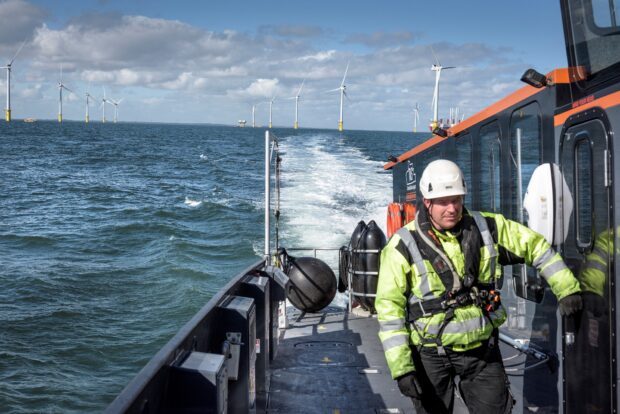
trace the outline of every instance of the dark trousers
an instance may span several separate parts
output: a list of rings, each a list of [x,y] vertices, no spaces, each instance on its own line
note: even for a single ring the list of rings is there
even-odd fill
[[[422,400],[413,399],[417,414],[427,413],[431,414],[452,413],[454,402],[455,378],[459,377],[459,387],[461,395],[470,413],[483,414],[499,414],[510,413],[513,405],[499,347],[492,341],[478,348],[464,352],[456,352],[446,348],[446,355],[439,355],[435,347],[424,347],[418,352],[413,348],[414,360],[416,370],[421,377],[422,386],[424,390]]]

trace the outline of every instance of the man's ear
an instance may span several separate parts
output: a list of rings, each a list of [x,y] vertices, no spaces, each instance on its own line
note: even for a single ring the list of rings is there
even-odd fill
[[[431,204],[431,201],[427,199],[423,198],[423,200],[422,200],[425,207],[428,209]]]

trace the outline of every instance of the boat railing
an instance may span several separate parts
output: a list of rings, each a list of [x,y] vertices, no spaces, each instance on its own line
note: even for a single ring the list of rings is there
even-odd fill
[[[266,265],[266,260],[262,259],[244,270],[233,278],[209,300],[147,364],[106,409],[105,413],[138,413],[142,414],[168,412],[247,412],[251,409],[265,410],[269,362],[275,358],[279,334],[279,308],[285,294]],[[193,387],[185,385],[197,382],[205,384],[206,388],[199,392]],[[210,375],[204,372],[208,368]]]
[[[313,256],[313,257],[318,258],[317,256],[317,252],[339,252],[341,248],[329,248],[303,247],[295,247],[291,248],[286,248],[287,251],[308,251],[312,252]]]

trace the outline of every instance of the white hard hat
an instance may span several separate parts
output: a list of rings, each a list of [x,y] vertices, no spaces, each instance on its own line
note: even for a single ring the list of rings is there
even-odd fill
[[[454,162],[444,159],[440,159],[429,163],[423,172],[420,182],[420,189],[424,198],[429,200],[443,197],[459,195],[465,195],[467,192],[466,184],[461,170]]]

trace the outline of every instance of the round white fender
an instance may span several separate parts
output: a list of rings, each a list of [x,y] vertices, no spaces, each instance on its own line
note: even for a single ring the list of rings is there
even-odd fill
[[[549,243],[556,245],[563,243],[566,238],[573,208],[573,199],[571,194],[558,165],[553,163],[546,163],[538,166],[534,171],[531,178],[524,198],[523,205],[528,215],[528,227],[542,234]]]

